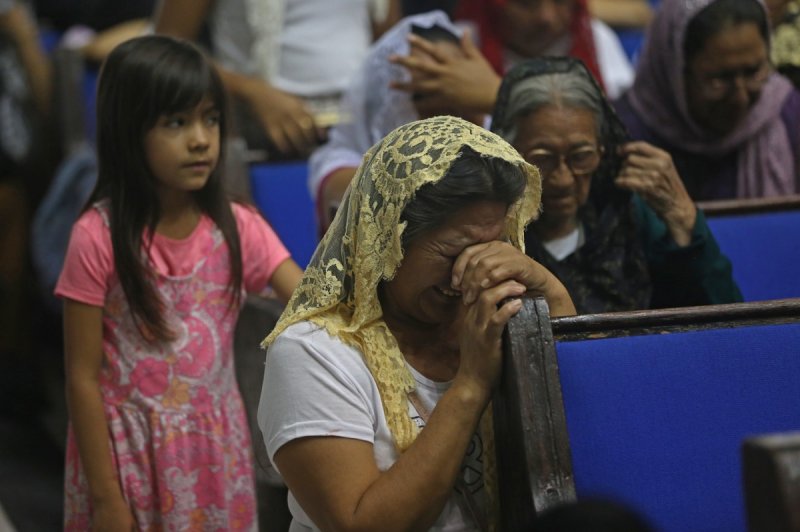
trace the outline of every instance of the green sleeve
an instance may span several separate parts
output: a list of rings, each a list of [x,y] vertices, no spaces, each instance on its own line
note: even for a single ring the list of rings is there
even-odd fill
[[[732,267],[728,258],[722,254],[715,239],[706,222],[703,212],[699,208],[689,245],[681,248],[674,242],[665,224],[640,196],[634,194],[632,199],[637,226],[648,264],[653,286],[651,307],[656,308],[740,302],[744,299],[732,275]]]

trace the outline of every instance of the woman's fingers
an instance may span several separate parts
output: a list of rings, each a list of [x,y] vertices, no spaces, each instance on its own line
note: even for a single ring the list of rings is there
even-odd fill
[[[390,62],[404,67],[410,71],[416,71],[427,76],[440,75],[443,71],[443,67],[439,62],[429,59],[405,55],[391,55],[388,60]]]
[[[438,63],[446,63],[449,58],[435,43],[414,34],[409,34],[408,39],[411,48],[423,52],[428,55]]]
[[[507,242],[494,241],[468,247],[455,261],[452,273],[452,287],[462,290],[462,297],[465,304],[472,304],[483,290],[500,284],[508,280],[513,280],[525,286],[527,290],[539,292],[546,283],[546,276],[544,268]]]

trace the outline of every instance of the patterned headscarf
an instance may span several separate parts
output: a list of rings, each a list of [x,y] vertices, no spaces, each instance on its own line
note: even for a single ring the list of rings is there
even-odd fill
[[[600,126],[598,137],[603,153],[599,168],[593,173],[589,198],[578,214],[585,230],[586,243],[562,261],[556,260],[536,237],[534,231],[529,229],[526,236],[527,254],[548,268],[564,283],[579,313],[595,313],[649,308],[652,289],[646,261],[634,221],[630,192],[615,186],[614,181],[623,164],[617,148],[628,140],[628,133],[604,96],[602,90],[583,63],[573,58],[542,58],[523,62],[514,67],[504,78],[498,96],[492,120],[492,130],[510,142],[515,141],[518,119],[531,110],[531,94],[547,91],[542,85],[548,75],[568,76],[573,86],[579,85],[599,103],[599,115],[595,118]]]
[[[684,46],[687,28],[694,17],[715,0],[663,0],[648,33],[638,66],[634,84],[629,93],[630,103],[646,125],[673,146],[683,151],[710,156],[721,156],[735,152],[738,158],[737,188],[739,197],[774,196],[793,192],[795,161],[785,126],[780,116],[785,100],[792,90],[791,84],[777,73],[772,74],[763,88],[759,98],[737,128],[722,138],[705,131],[691,118],[686,97]],[[764,9],[763,0],[754,0]]]

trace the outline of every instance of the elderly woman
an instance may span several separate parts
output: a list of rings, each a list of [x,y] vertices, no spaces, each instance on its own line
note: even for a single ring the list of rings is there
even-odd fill
[[[762,0],[663,0],[649,33],[632,88],[616,106],[633,138],[646,141],[670,152],[691,197],[697,200],[778,196],[800,192],[800,170],[797,165],[800,152],[800,95],[787,80],[772,71],[769,56],[769,24]]]
[[[317,206],[318,218],[323,233],[332,219],[332,212],[340,201],[362,158],[369,148],[398,126],[423,118],[445,114],[459,116],[478,123],[485,122],[486,114],[472,113],[448,104],[431,105],[427,99],[389,88],[391,82],[411,78],[402,67],[389,62],[391,55],[410,53],[421,61],[432,60],[424,51],[409,49],[408,35],[415,35],[437,44],[442,54],[458,57],[463,55],[459,47],[460,32],[443,11],[433,11],[404,18],[373,45],[353,82],[344,94],[343,109],[347,117],[330,130],[328,141],[314,151],[309,162],[309,188]]]
[[[566,286],[579,312],[591,313],[741,301],[741,295],[731,275],[731,264],[721,253],[700,212],[691,201],[668,154],[644,142],[627,142],[627,134],[591,75],[582,62],[569,58],[531,60],[516,67],[504,78],[493,119],[493,130],[512,144],[526,160],[539,168],[543,180],[542,214],[526,233],[526,253],[555,273]]]
[[[367,153],[342,205],[277,326],[265,342],[269,347],[258,417],[269,454],[289,487],[294,530],[476,530],[495,500],[491,431],[484,413],[500,370],[502,329],[521,306],[518,297],[527,291],[544,295],[554,316],[575,313],[565,287],[547,270],[522,253],[524,226],[539,208],[540,186],[537,172],[500,138],[460,118],[436,117],[399,127]]]

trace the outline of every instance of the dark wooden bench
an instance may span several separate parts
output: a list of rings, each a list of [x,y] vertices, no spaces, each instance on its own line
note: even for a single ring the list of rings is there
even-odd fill
[[[742,448],[744,485],[749,530],[759,531],[791,532],[800,530],[800,432],[762,435],[746,439]]]
[[[257,407],[259,403],[263,379],[266,352],[260,348],[261,341],[271,332],[280,317],[283,307],[279,302],[252,296],[247,299],[237,322],[234,339],[234,355],[237,380],[247,414],[255,462],[257,499],[259,516],[259,529],[263,532],[284,532],[288,530],[291,518],[287,505],[287,492],[280,477],[271,465],[257,420]]]
[[[529,300],[507,328],[503,380],[494,402],[496,439],[503,531],[523,530],[537,514],[564,502],[592,498],[609,499],[636,510],[659,531],[721,530],[728,531],[746,530],[740,456],[742,440],[755,435],[800,429],[800,299],[789,300],[569,317],[550,319],[544,300]]]

